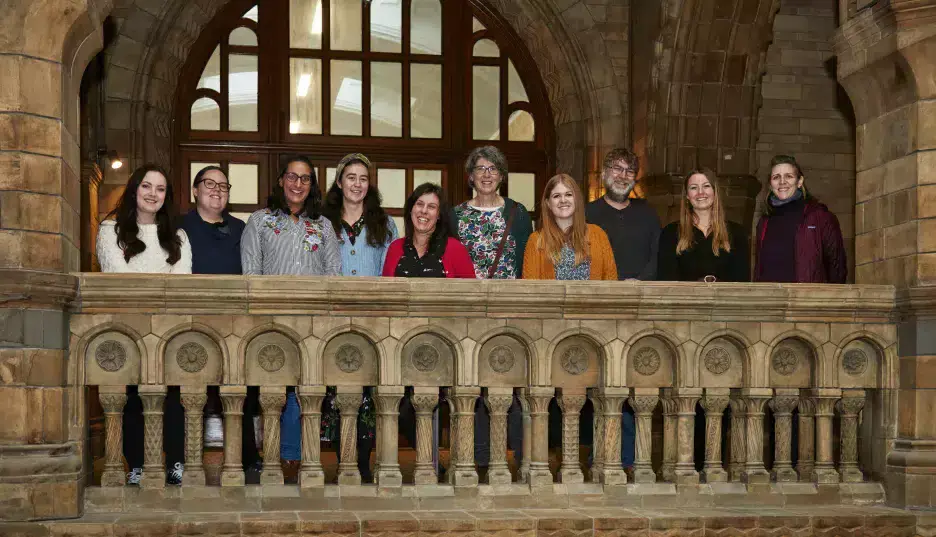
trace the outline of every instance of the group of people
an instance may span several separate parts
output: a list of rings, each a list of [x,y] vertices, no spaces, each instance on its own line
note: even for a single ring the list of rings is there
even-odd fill
[[[148,164],[134,171],[116,208],[99,227],[97,256],[103,272],[278,275],[435,277],[494,279],[728,281],[846,283],[847,269],[844,244],[837,217],[807,191],[803,171],[794,157],[780,155],[772,159],[765,210],[756,227],[754,242],[754,271],[750,270],[750,248],[745,227],[726,219],[725,201],[714,172],[700,167],[685,174],[679,219],[661,229],[658,213],[644,200],[631,197],[639,174],[639,157],[628,149],[613,149],[604,159],[602,173],[604,196],[587,204],[577,181],[564,173],[550,178],[543,189],[536,232],[526,206],[501,194],[508,177],[507,159],[495,146],[476,147],[466,159],[465,173],[475,197],[451,209],[443,187],[427,182],[415,188],[404,205],[404,237],[383,208],[371,161],[361,153],[347,155],[337,164],[335,181],[322,200],[314,165],[302,155],[289,158],[279,174],[265,208],[254,212],[245,223],[226,212],[232,186],[221,167],[208,166],[197,173],[192,183],[196,207],[178,221],[173,216],[173,192],[164,169]],[[290,391],[284,416],[295,416],[295,423],[282,423],[283,459],[299,458],[298,401]],[[138,481],[142,464],[142,429],[138,445],[128,437],[124,451],[131,469],[130,482]],[[628,467],[633,460],[633,415],[627,412],[623,421],[623,463]],[[182,481],[181,448],[169,462],[169,482]],[[245,438],[252,437],[250,420],[245,419]],[[172,398],[167,401],[166,429],[174,418],[168,413]],[[137,427],[129,417],[129,402],[124,427]]]

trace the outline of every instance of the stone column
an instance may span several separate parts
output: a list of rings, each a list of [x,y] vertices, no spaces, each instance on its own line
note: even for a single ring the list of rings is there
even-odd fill
[[[519,395],[518,400],[520,404],[522,412],[522,458],[519,470],[521,483],[530,483],[530,472],[532,459],[533,441],[532,418],[530,412],[530,406],[525,397]]]
[[[765,407],[772,396],[772,388],[744,388],[742,392],[746,413],[746,460],[742,476],[742,480],[749,485],[770,484],[770,474],[766,471],[763,461],[763,423]]]
[[[99,386],[99,399],[105,415],[105,465],[101,480],[101,487],[115,487],[124,486],[126,482],[122,457],[122,416],[127,398],[125,386]]]
[[[604,387],[599,389],[601,407],[603,430],[602,440],[603,462],[602,468],[599,474],[599,482],[607,486],[623,485],[627,483],[627,476],[622,467],[621,455],[622,427],[621,422],[624,402],[627,398],[628,388],[619,388]]]
[[[702,394],[702,388],[683,388],[675,388],[672,392],[673,399],[677,408],[677,429],[676,434],[677,456],[675,471],[676,484],[699,484],[699,473],[695,470],[694,455],[694,433],[696,406]]]
[[[375,401],[377,409],[378,429],[379,433],[377,437],[377,458],[379,465],[376,475],[376,484],[381,487],[402,487],[402,475],[400,471],[398,452],[399,410],[400,402],[405,392],[405,386],[378,386]]]
[[[816,458],[814,474],[816,484],[834,484],[839,483],[840,479],[838,472],[834,469],[833,454],[833,429],[834,409],[841,396],[841,389],[818,388],[813,390],[816,406]]]
[[[488,388],[484,401],[490,415],[490,458],[487,478],[489,484],[494,485],[509,484],[513,481],[507,462],[507,414],[513,400],[513,388]]]
[[[676,401],[672,397],[672,388],[664,388],[662,392],[661,402],[663,418],[663,449],[662,464],[660,470],[662,479],[667,482],[676,482],[676,477],[675,473],[677,454],[677,444],[676,440],[677,432],[677,420],[678,418]]]
[[[523,389],[523,396],[528,404],[531,421],[531,438],[532,449],[529,474],[529,485],[534,486],[552,486],[553,478],[549,469],[548,458],[548,406],[555,392],[553,387],[531,387]]]
[[[771,478],[778,482],[794,482],[798,481],[798,476],[792,466],[792,412],[797,406],[799,402],[799,389],[775,389],[774,398],[768,403],[773,413],[775,423],[774,442],[774,460]]]
[[[451,410],[453,438],[452,456],[448,476],[448,482],[456,486],[478,486],[478,477],[474,460],[474,413],[475,403],[480,394],[480,388],[474,387],[458,386],[451,389],[449,400]]]
[[[597,388],[587,388],[587,396],[592,403],[593,413],[593,436],[592,451],[591,482],[596,483],[600,483],[600,476],[604,467],[604,418],[602,410],[602,404],[600,400],[600,395]]]
[[[263,443],[264,459],[263,470],[260,477],[261,484],[280,485],[284,484],[284,476],[280,461],[280,420],[286,401],[286,388],[282,386],[261,386],[259,400],[263,417]]]
[[[243,408],[247,390],[246,386],[221,386],[219,390],[224,412],[224,460],[221,477],[221,486],[226,487],[245,486],[245,477],[242,465],[242,430]]]
[[[652,452],[652,414],[659,401],[658,388],[634,388],[634,393],[630,398],[630,406],[634,410],[636,419],[636,443],[634,473],[634,482],[639,483],[656,483],[656,475],[652,468],[651,456]]]
[[[298,395],[301,406],[302,425],[301,429],[302,439],[302,460],[299,475],[299,484],[301,488],[318,487],[324,486],[324,472],[321,462],[321,408],[326,392],[326,386],[299,386]]]
[[[725,482],[729,476],[722,466],[722,423],[723,413],[729,402],[729,390],[725,388],[706,388],[702,403],[706,420],[705,455],[705,459],[702,478],[707,483]]]
[[[729,400],[729,404],[731,411],[729,467],[728,471],[730,481],[741,481],[746,459],[746,432],[745,405],[739,393],[733,393]]]
[[[141,488],[164,488],[166,479],[163,458],[163,412],[166,393],[166,386],[149,385],[139,385],[139,394],[142,399],[144,423],[144,462],[143,473],[140,483]]]
[[[204,486],[206,482],[206,477],[203,465],[204,421],[204,407],[207,401],[206,386],[181,386],[181,402],[185,411],[185,468],[182,482],[183,486]]]
[[[865,404],[865,391],[860,389],[845,389],[838,403],[838,407],[841,419],[840,426],[840,439],[841,443],[839,471],[843,482],[864,482],[864,476],[858,465],[858,416]]]
[[[800,481],[814,482],[815,438],[815,401],[808,393],[801,393],[798,405],[798,460],[796,468]]]
[[[361,485],[361,476],[357,464],[357,423],[359,411],[363,401],[362,396],[362,388],[356,387],[338,386],[335,399],[335,403],[340,413],[340,461],[338,469],[338,485]]]
[[[571,390],[566,390],[556,399],[562,412],[563,425],[562,438],[562,461],[559,476],[559,481],[565,484],[584,483],[584,475],[581,470],[579,460],[579,442],[580,412],[586,400],[585,393],[575,393]]]
[[[432,454],[434,447],[433,443],[432,424],[433,412],[438,403],[438,388],[430,388],[416,387],[411,400],[416,414],[416,462],[414,476],[415,485],[434,485],[438,483],[438,478],[434,464]]]

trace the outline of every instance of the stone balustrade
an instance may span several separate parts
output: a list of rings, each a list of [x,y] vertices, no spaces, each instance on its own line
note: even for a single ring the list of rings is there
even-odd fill
[[[301,405],[302,457],[297,490],[344,496],[380,494],[393,496],[448,495],[479,488],[485,496],[617,497],[615,490],[667,499],[696,491],[735,498],[750,493],[833,495],[836,500],[882,500],[883,461],[870,453],[890,450],[895,434],[897,361],[893,287],[595,282],[494,282],[438,280],[277,278],[82,274],[71,320],[70,373],[78,400],[94,385],[105,413],[106,445],[100,493],[88,488],[92,499],[124,487],[121,417],[128,386],[136,386],[144,406],[145,461],[141,489],[164,489],[162,404],[169,389],[178,385],[185,410],[185,477],[182,488],[207,486],[203,457],[203,408],[214,385],[223,405],[224,445],[220,489],[244,489],[240,439],[247,386],[259,386],[265,464],[260,486],[284,486],[279,463],[279,415],[293,386]],[[365,386],[374,398],[377,422],[375,486],[363,486],[357,464],[356,422]],[[321,407],[330,386],[341,418],[338,476],[326,482],[320,445]],[[398,458],[399,407],[406,397],[415,411],[415,470],[404,480]],[[433,410],[440,404],[440,388],[449,408],[450,460],[442,482],[434,460]],[[480,480],[474,450],[476,404],[489,415],[490,461]],[[622,411],[629,406],[636,416],[634,468],[621,467]],[[508,447],[508,411],[516,399],[522,411],[523,449],[511,457]],[[550,452],[549,429],[559,423],[561,443]],[[583,427],[594,431],[592,442],[579,445]],[[552,400],[562,415],[557,423],[549,419]],[[70,419],[80,428],[87,416],[77,411]],[[523,462],[512,474],[509,460]]]

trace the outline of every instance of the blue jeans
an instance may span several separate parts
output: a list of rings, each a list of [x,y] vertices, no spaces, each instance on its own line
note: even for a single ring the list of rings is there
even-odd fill
[[[625,406],[622,416],[621,431],[621,459],[623,467],[629,467],[633,466],[635,458],[635,420],[633,411],[629,406]]]

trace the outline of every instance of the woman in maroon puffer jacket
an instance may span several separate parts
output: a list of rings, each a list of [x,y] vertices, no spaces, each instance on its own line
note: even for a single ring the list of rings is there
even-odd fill
[[[794,158],[786,155],[778,155],[771,160],[770,191],[767,200],[767,208],[757,225],[755,249],[756,257],[754,281],[763,282],[824,283],[845,283],[847,276],[846,256],[843,239],[838,220],[830,210],[807,193],[801,168]]]

